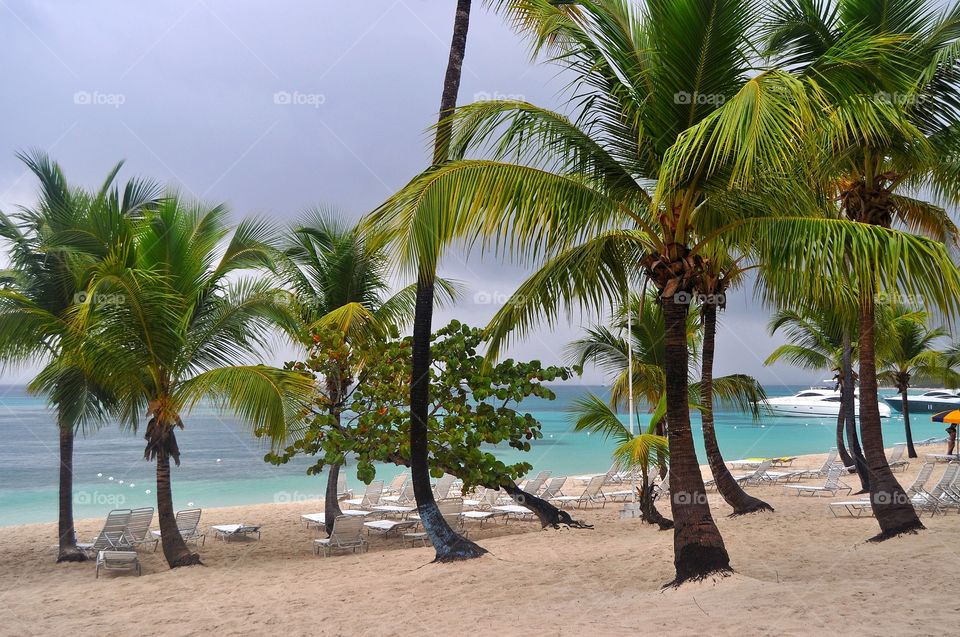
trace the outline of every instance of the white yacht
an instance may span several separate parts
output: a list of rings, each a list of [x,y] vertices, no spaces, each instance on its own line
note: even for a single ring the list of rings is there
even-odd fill
[[[960,394],[957,390],[943,389],[934,389],[918,395],[907,395],[909,413],[933,413],[960,408]],[[886,402],[897,412],[902,412],[902,397],[897,394],[885,398]]]
[[[802,391],[792,396],[769,398],[765,401],[765,405],[777,416],[802,417],[835,418],[839,415],[841,407],[841,396],[840,392],[828,388],[815,387]],[[887,418],[891,416],[891,408],[882,402],[877,402],[881,418]],[[855,400],[855,413],[859,417],[859,400]]]

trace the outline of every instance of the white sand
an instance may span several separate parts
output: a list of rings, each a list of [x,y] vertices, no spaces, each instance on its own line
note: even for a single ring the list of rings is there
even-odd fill
[[[879,530],[873,518],[835,519],[826,508],[830,499],[786,497],[778,486],[750,489],[776,507],[776,513],[730,519],[719,495],[709,496],[737,575],[717,581],[688,584],[677,590],[660,588],[672,577],[672,535],[635,520],[618,520],[618,505],[580,511],[575,516],[595,524],[595,530],[541,530],[536,522],[509,522],[471,533],[492,555],[465,563],[432,565],[432,548],[402,548],[399,541],[374,538],[368,554],[315,557],[310,546],[316,533],[300,525],[299,515],[322,510],[321,503],[271,504],[206,510],[203,526],[237,522],[263,524],[263,539],[225,543],[209,538],[200,553],[206,566],[168,570],[160,552],[141,551],[144,576],[109,574],[95,581],[93,563],[58,565],[54,563],[55,524],[0,528],[0,550],[6,563],[0,578],[0,635],[98,634],[187,635],[197,634],[374,635],[528,634],[619,634],[806,635],[810,634],[913,635],[955,633],[960,609],[960,515],[924,517],[928,531],[878,544],[863,542]],[[78,522],[80,538],[91,538],[99,529],[100,519]],[[900,480],[908,485],[922,463],[915,461]],[[796,466],[818,466],[823,456],[808,456]]]

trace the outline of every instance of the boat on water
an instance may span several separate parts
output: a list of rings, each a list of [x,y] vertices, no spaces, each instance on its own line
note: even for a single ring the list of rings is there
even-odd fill
[[[791,396],[769,398],[762,403],[776,416],[836,418],[839,414],[841,407],[841,395],[839,391],[824,387],[812,387]],[[877,401],[881,419],[891,417],[891,409],[887,404]],[[858,399],[855,403],[855,413],[859,417],[859,402]]]
[[[947,410],[960,408],[960,391],[947,389],[933,389],[918,395],[908,395],[907,400],[909,413],[935,413]],[[902,397],[898,394],[884,398],[890,407],[898,412],[902,412]]]

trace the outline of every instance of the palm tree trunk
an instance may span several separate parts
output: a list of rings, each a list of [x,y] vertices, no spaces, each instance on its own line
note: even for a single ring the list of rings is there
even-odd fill
[[[844,443],[844,435],[845,413],[842,402],[842,393],[841,396],[841,408],[838,413],[836,428],[836,443],[839,455],[845,467],[853,467],[855,462],[850,456]]]
[[[157,504],[159,525],[164,556],[171,568],[201,564],[200,556],[190,552],[178,529],[173,505],[169,455],[165,453],[158,453],[156,459],[157,466],[156,470]]]
[[[902,411],[903,415],[906,441],[909,458],[917,458],[918,456],[914,444],[910,422],[908,399],[908,386],[902,386],[901,391]]]
[[[328,473],[324,499],[325,525],[328,535],[332,532],[334,520],[338,516],[342,515],[342,511],[339,506],[338,497],[338,479],[342,464],[340,462],[328,465]]]
[[[439,512],[430,483],[428,456],[428,424],[430,347],[432,315],[434,300],[434,285],[432,280],[427,281],[422,274],[417,285],[412,347],[412,369],[410,411],[411,416],[410,431],[410,466],[414,492],[422,524],[436,551],[435,561],[444,562],[469,559],[482,556],[488,551],[457,534],[447,523]]]
[[[686,323],[689,305],[675,295],[662,298],[665,321],[665,363],[667,415],[669,423],[669,433],[672,517],[674,521],[674,557],[676,577],[671,584],[676,586],[688,580],[700,580],[712,574],[732,572],[728,555],[722,538],[711,514],[693,442],[689,410],[688,377],[688,357]]]
[[[713,399],[712,373],[714,360],[717,310],[716,304],[705,302],[702,306],[703,334],[701,382],[702,421],[703,437],[709,465],[719,492],[729,506],[733,508],[733,516],[766,510],[773,511],[773,507],[767,503],[746,493],[734,479],[727,468],[719,448],[712,411]]]
[[[870,476],[866,460],[862,452],[857,431],[855,396],[855,383],[853,374],[852,355],[852,346],[849,332],[845,330],[843,336],[843,346],[842,361],[844,381],[841,387],[841,402],[845,416],[847,440],[857,473],[861,483],[861,492],[870,492]]]
[[[73,427],[62,418],[58,418],[60,466],[59,471],[59,545],[57,562],[78,562],[86,560],[86,554],[77,548],[73,514],[73,468],[72,464],[75,433]]]
[[[873,538],[878,542],[904,533],[913,532],[924,528],[909,499],[890,469],[885,453],[878,404],[875,353],[875,311],[871,288],[862,294],[861,302],[859,347],[860,351],[860,422],[863,445],[870,472],[870,498],[874,514],[881,527],[881,533]]]

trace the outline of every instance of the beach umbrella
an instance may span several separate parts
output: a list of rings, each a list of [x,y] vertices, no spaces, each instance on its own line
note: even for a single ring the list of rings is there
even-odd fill
[[[932,416],[932,422],[939,422],[947,424],[960,424],[960,410],[950,410],[938,413]]]

